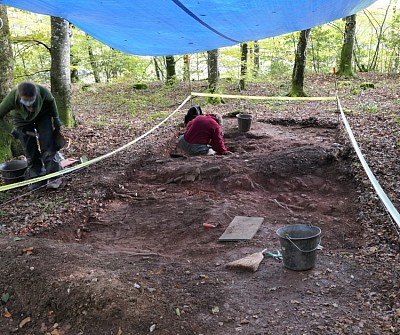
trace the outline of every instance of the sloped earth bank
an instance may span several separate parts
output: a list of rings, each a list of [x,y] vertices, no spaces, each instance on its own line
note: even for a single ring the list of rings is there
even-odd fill
[[[239,133],[236,118],[224,118],[224,137],[232,156],[183,157],[171,158],[179,128],[165,128],[152,135],[140,150],[127,152],[77,175],[66,176],[63,188],[54,192],[43,191],[25,198],[19,206],[31,208],[24,218],[10,211],[4,231],[13,226],[19,237],[0,238],[2,273],[0,281],[3,295],[3,316],[0,320],[0,334],[216,334],[397,334],[400,330],[398,242],[388,219],[361,172],[357,171],[353,153],[335,114],[328,110],[320,115],[320,105],[314,105],[307,112],[307,117],[299,117],[293,109],[284,114],[258,112],[249,132]],[[226,269],[226,263],[265,249],[272,251],[280,248],[276,229],[296,223],[308,223],[320,227],[323,250],[318,251],[315,267],[307,272],[285,269],[281,261],[266,256],[256,273]],[[263,224],[251,241],[219,242],[218,239],[236,215],[264,217]],[[53,197],[66,210],[50,215]],[[219,224],[216,228],[204,228],[203,223]],[[220,113],[228,112],[221,106]]]

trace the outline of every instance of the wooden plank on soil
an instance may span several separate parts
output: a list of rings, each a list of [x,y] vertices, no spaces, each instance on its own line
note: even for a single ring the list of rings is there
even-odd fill
[[[236,216],[229,225],[223,234],[219,238],[220,241],[231,241],[244,240],[248,240],[252,239],[260,227],[264,220],[264,217],[254,217]]]
[[[60,163],[60,164],[63,168],[67,166],[71,165],[77,162],[79,162],[79,160],[70,158],[69,158],[62,160]]]

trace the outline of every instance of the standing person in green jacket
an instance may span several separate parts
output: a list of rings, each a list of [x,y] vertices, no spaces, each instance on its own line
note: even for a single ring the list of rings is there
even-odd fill
[[[59,160],[56,159],[57,148],[54,140],[53,129],[60,131],[61,124],[55,99],[49,90],[43,86],[27,81],[23,81],[6,96],[0,104],[0,118],[11,112],[12,119],[16,128],[13,132],[12,135],[20,140],[23,146],[28,163],[27,178],[34,178],[46,174],[56,172],[62,169]],[[61,183],[61,179],[51,179],[47,183],[47,188],[58,188]],[[30,185],[30,189],[35,189],[44,185],[46,182],[39,182]],[[35,134],[38,134],[39,146]]]

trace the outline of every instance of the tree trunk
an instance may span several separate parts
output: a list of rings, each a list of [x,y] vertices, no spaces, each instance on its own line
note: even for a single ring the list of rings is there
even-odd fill
[[[71,54],[71,71],[70,75],[71,83],[77,83],[80,81],[78,69],[79,64],[78,61],[74,60],[73,54]]]
[[[75,126],[75,120],[72,112],[71,103],[71,89],[70,66],[70,46],[69,23],[64,19],[57,17],[51,17],[51,90],[56,100],[60,118],[66,127],[71,127]]]
[[[207,52],[208,60],[207,58],[208,79],[208,84],[209,92],[212,93],[216,92],[218,90],[219,80],[220,80],[219,73],[219,49],[214,49]]]
[[[190,56],[189,54],[185,54],[184,57],[183,80],[186,81],[190,81]]]
[[[174,56],[167,56],[165,57],[166,65],[166,75],[167,73],[166,80],[166,85],[169,86],[174,86],[176,82],[176,74],[175,61]]]
[[[13,86],[14,72],[14,59],[13,57],[10,39],[10,32],[7,11],[6,6],[0,4],[0,22],[2,22],[2,27],[0,30],[0,103],[12,87]],[[11,147],[12,139],[9,133],[12,129],[12,124],[8,122],[8,118],[0,119],[0,161],[4,161],[13,157],[12,146]]]
[[[300,37],[299,39],[295,56],[295,62],[293,70],[291,88],[287,96],[294,97],[305,97],[306,95],[304,91],[304,75],[306,63],[306,57],[307,45],[311,30],[310,29],[300,31]]]
[[[0,4],[0,22],[2,22],[2,27],[0,30],[0,101],[5,97],[13,85],[14,75],[14,59],[13,57],[10,39],[10,34],[8,18],[6,6]]]
[[[311,55],[312,63],[315,73],[319,73],[320,72],[319,67],[318,55],[318,51],[314,48],[314,45],[312,36],[311,35],[310,39]]]
[[[159,80],[160,82],[161,78],[159,64],[158,65],[157,57],[153,57],[155,69],[156,76],[157,80]]]
[[[260,58],[259,54],[260,50],[258,41],[254,41],[254,64],[253,75],[254,77],[258,77],[260,69]]]
[[[239,82],[240,90],[245,90],[246,83],[245,80],[247,73],[247,64],[248,48],[248,44],[246,43],[241,43],[240,48],[241,46],[241,57],[240,76],[240,80]]]
[[[94,79],[95,79],[95,83],[100,83],[100,79],[99,72],[97,64],[93,51],[89,35],[86,35],[87,39],[87,44],[89,59],[92,68]]]
[[[79,74],[79,63],[80,61],[79,56],[78,56],[71,51],[70,56],[71,63],[70,67],[71,71],[70,72],[70,77],[71,83],[77,83],[80,81]],[[70,38],[72,41],[74,34],[75,30],[73,25],[70,25]]]
[[[214,93],[218,91],[219,81],[220,81],[219,64],[219,49],[212,49],[214,50],[207,51],[207,59],[208,81],[208,88],[210,93]],[[216,105],[221,103],[221,98],[217,97],[210,97],[206,100],[211,104]]]
[[[338,76],[349,77],[355,77],[352,68],[352,60],[356,30],[356,14],[354,14],[346,17],[345,31],[344,36],[344,40],[341,52],[340,62],[338,72],[337,71]]]
[[[374,23],[379,21],[372,15],[372,13],[367,10],[368,9],[364,10],[364,13],[368,19],[375,30],[376,31],[377,41],[372,59],[368,66],[368,71],[371,71],[376,70],[377,64],[380,48],[381,43],[383,42],[384,36],[384,28],[387,17],[388,19],[388,15],[391,5],[392,1],[390,0],[387,5],[386,11],[385,12],[384,17],[378,29]],[[396,8],[396,6],[393,7]]]

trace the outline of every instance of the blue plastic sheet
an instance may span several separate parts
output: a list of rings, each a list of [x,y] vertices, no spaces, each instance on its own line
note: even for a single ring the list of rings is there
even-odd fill
[[[0,0],[0,3],[36,13],[62,17],[100,41],[114,48],[130,54],[154,56],[188,54],[234,45],[239,43],[257,40],[314,27],[354,14],[369,6],[377,0],[179,0],[52,0]]]

